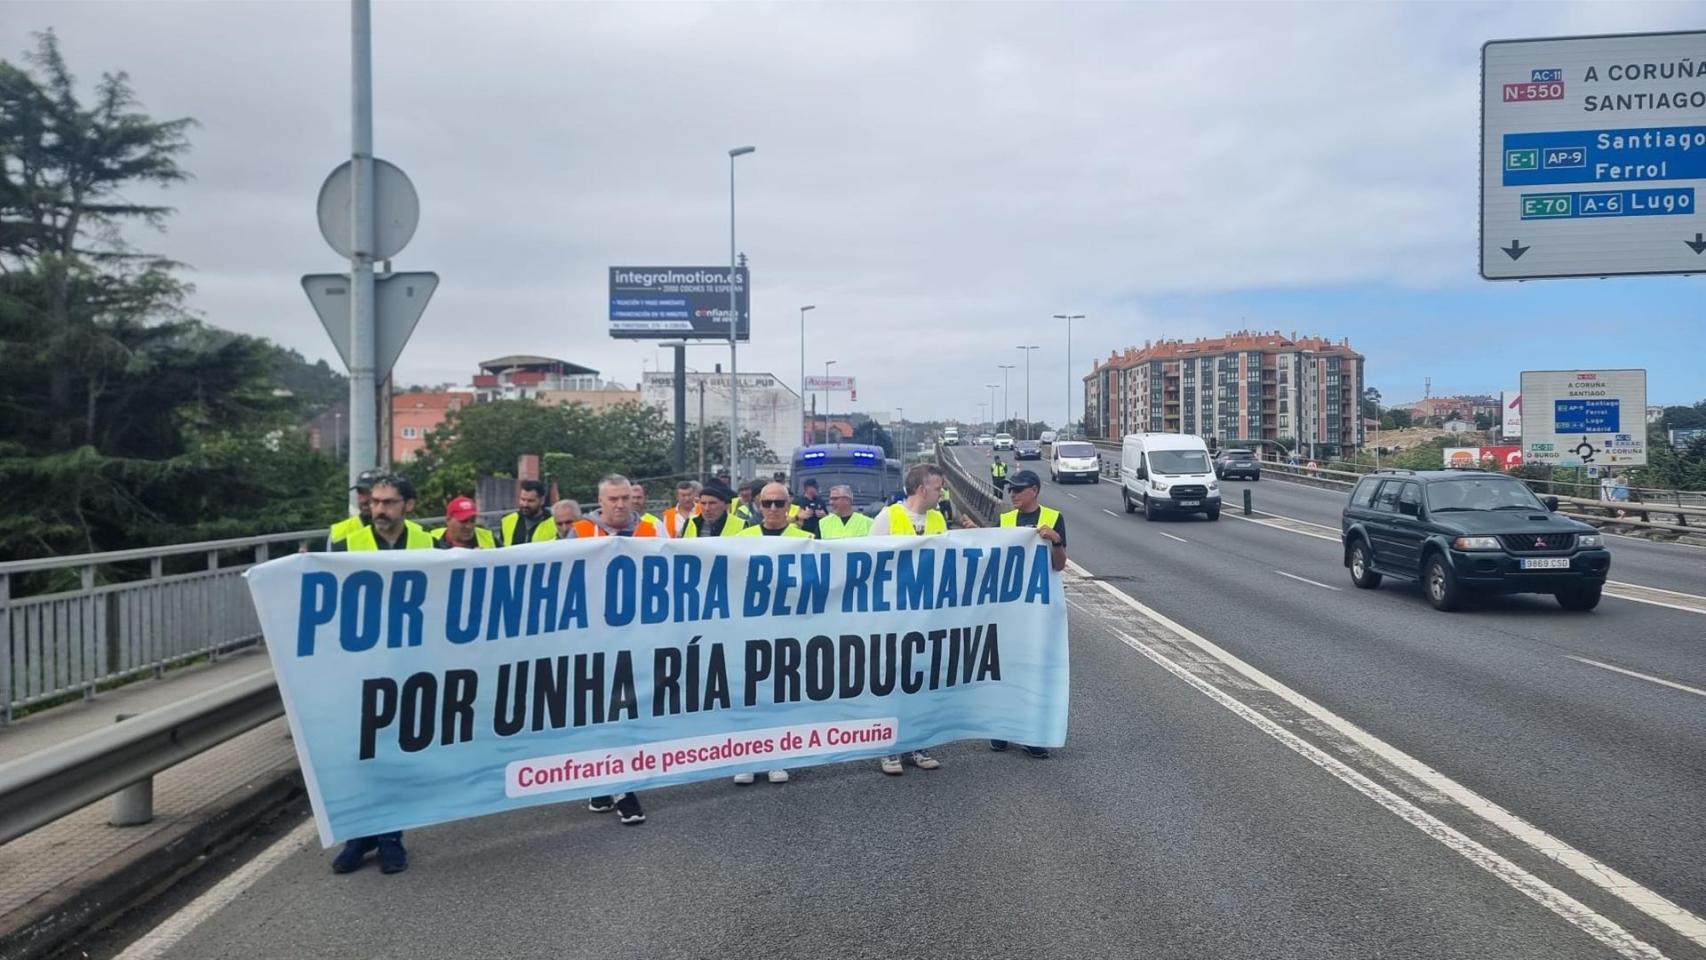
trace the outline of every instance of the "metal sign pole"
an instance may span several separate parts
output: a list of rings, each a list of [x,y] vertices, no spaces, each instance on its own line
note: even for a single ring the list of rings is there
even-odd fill
[[[371,70],[371,25],[369,0],[352,0],[352,92],[351,277],[349,358],[350,425],[349,480],[352,488],[359,473],[377,466],[377,405],[376,401],[373,250],[374,230]],[[353,489],[350,502],[354,509]]]

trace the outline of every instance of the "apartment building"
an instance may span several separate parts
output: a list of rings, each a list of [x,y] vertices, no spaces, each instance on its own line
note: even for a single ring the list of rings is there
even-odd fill
[[[1324,456],[1362,447],[1365,435],[1357,404],[1364,385],[1364,358],[1350,347],[1349,341],[1245,330],[1217,338],[1154,341],[1096,361],[1092,371],[1083,378],[1087,435],[1111,440],[1136,432],[1191,433],[1226,445],[1280,440]]]

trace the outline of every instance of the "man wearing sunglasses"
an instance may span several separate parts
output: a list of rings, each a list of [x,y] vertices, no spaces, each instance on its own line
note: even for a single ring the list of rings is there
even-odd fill
[[[371,525],[361,528],[332,546],[332,552],[356,552],[377,550],[434,549],[437,543],[426,530],[405,516],[414,507],[415,491],[411,482],[401,477],[383,476],[374,479],[370,492]],[[384,834],[355,838],[348,841],[332,863],[333,872],[341,874],[350,873],[361,866],[368,853],[375,852],[383,874],[392,874],[407,870],[407,854],[401,842],[401,831]]]
[[[1057,511],[1039,504],[1040,477],[1032,470],[1018,470],[1008,479],[1008,491],[1015,509],[1002,513],[999,522],[1000,527],[1030,527],[1035,529],[1039,537],[1050,545],[1051,568],[1056,572],[1063,571],[1067,563],[1066,542],[1066,518]],[[1021,744],[1021,749],[1031,758],[1042,759],[1050,756],[1047,748]],[[1005,751],[1010,744],[1003,740],[990,740],[991,750]]]
[[[793,505],[787,486],[778,482],[771,482],[761,488],[757,501],[760,517],[760,523],[742,529],[736,536],[763,536],[805,539],[813,539],[812,535],[790,521],[790,509]],[[772,769],[767,772],[768,782],[775,784],[787,783],[790,773],[785,769]],[[749,771],[734,775],[733,780],[736,784],[747,785],[755,783],[755,775]]]
[[[819,537],[825,540],[868,535],[872,525],[871,517],[855,511],[852,487],[842,484],[831,487],[828,500],[830,511],[819,520]]]

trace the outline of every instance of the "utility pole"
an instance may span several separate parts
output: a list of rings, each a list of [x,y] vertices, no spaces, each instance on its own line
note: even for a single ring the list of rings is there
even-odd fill
[[[371,14],[369,0],[352,0],[352,75],[351,240],[350,335],[349,339],[350,451],[348,466],[352,514],[355,506],[353,487],[360,473],[378,467],[375,298],[374,259],[374,170],[372,136]]]
[[[1026,365],[1026,423],[1025,438],[1030,440],[1031,436],[1030,376],[1030,364],[1031,352],[1040,348],[1036,345],[1020,345],[1016,348],[1025,351]]]
[[[800,415],[802,430],[804,427],[806,406],[805,339],[806,313],[814,309],[816,305],[805,305],[800,307],[800,390],[799,394],[800,402]]]
[[[1004,416],[1012,410],[1010,401],[1009,382],[1008,374],[1010,370],[1014,369],[1017,365],[1007,364],[997,365],[1003,372],[1002,397],[1003,410],[1002,411]]]
[[[740,156],[755,152],[755,146],[744,146],[728,150],[730,162],[730,264],[728,277],[730,313],[729,320],[730,371],[731,385],[730,418],[730,466],[732,478],[743,476],[741,458],[739,452],[740,433],[737,352],[739,317],[736,292],[737,270],[735,202],[735,160]]]
[[[996,423],[998,418],[994,415],[997,409],[995,403],[995,392],[997,384],[989,384],[985,386],[990,390],[990,399],[988,407],[991,414],[990,421],[990,430],[991,434],[996,432]]]
[[[1072,338],[1071,329],[1073,319],[1085,319],[1084,315],[1074,315],[1056,314],[1053,318],[1066,320],[1067,324],[1066,355],[1067,359],[1066,370],[1066,420],[1057,434],[1062,439],[1070,439],[1070,427],[1073,421],[1071,413],[1072,407],[1072,369],[1071,352]]]

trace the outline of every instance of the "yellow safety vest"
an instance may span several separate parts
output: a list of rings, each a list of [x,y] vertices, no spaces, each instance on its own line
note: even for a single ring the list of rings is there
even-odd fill
[[[997,478],[1005,478],[1007,475],[1007,466],[1005,462],[998,461],[993,463],[991,469],[992,477]]]
[[[477,549],[495,549],[497,545],[495,538],[491,531],[481,527],[475,527]],[[434,540],[443,541],[447,535],[447,528],[437,528],[430,532]]]
[[[1048,507],[1039,505],[1040,516],[1038,518],[1038,526],[1054,529],[1060,516],[1058,511]],[[1000,527],[1016,527],[1019,511],[1015,509],[1003,513],[1000,517]]]
[[[813,539],[812,534],[796,526],[790,525],[783,529],[778,536],[786,538],[802,538]],[[734,536],[764,536],[762,525],[755,525],[745,527]]]
[[[945,485],[941,492],[940,500],[944,502],[951,502],[951,490],[947,487]]]
[[[434,549],[433,537],[422,527],[412,520],[405,520],[405,536],[404,549]],[[363,551],[379,549],[377,536],[372,526],[365,527],[347,537],[345,542],[347,551]]]
[[[872,517],[859,513],[854,513],[844,521],[838,516],[832,513],[819,520],[820,537],[825,540],[863,536],[868,535],[872,525]]]
[[[661,531],[663,531],[663,524],[661,520],[654,515],[649,513],[643,513],[639,521],[650,523]],[[662,533],[663,536],[668,536],[667,530]]]
[[[547,514],[538,526],[534,528],[529,542],[548,542],[558,539],[553,517]],[[514,545],[515,532],[520,520],[519,512],[511,512],[502,518],[501,523],[504,545]]]
[[[898,503],[888,507],[891,535],[917,535],[904,503]],[[924,534],[928,535],[945,533],[947,529],[946,520],[939,510],[933,508],[927,511]]]
[[[345,540],[353,533],[367,525],[359,515],[353,515],[330,526],[329,541],[334,544]]]
[[[737,536],[747,524],[739,517],[730,511],[726,517],[720,536]],[[703,519],[702,515],[692,518],[684,529],[683,538],[696,538],[700,536],[699,525]]]

